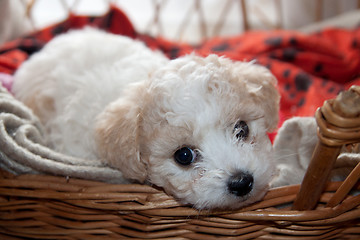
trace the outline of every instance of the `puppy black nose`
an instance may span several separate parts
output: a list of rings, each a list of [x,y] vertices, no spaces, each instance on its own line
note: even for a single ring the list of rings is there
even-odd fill
[[[247,173],[240,172],[242,173],[238,173],[230,178],[228,184],[228,190],[230,193],[240,197],[243,196],[244,196],[250,192],[252,190],[254,181],[253,176]]]

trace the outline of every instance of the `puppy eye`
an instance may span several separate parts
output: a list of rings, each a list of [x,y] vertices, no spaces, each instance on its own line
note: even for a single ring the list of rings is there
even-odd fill
[[[245,121],[239,121],[235,124],[234,128],[233,133],[235,133],[236,138],[240,140],[246,140],[249,134],[249,128]]]
[[[188,147],[184,147],[179,149],[175,152],[174,157],[175,161],[180,164],[186,166],[191,164],[196,158],[196,154],[194,150]]]

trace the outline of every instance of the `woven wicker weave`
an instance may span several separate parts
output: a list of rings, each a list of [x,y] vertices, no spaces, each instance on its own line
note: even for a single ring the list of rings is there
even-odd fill
[[[189,206],[182,206],[161,190],[150,186],[138,185],[117,185],[100,182],[61,177],[38,175],[24,175],[16,176],[1,170],[0,187],[0,239],[118,239],[127,238],[152,239],[290,239],[360,239],[360,200],[359,189],[360,165],[358,165],[344,182],[327,182],[326,170],[314,175],[320,169],[331,169],[332,165],[329,161],[335,159],[341,145],[347,143],[360,142],[360,111],[359,107],[360,87],[352,87],[347,93],[341,95],[335,100],[327,101],[317,114],[320,140],[302,186],[287,186],[270,190],[262,201],[237,211],[198,211]],[[317,155],[329,148],[333,149],[331,157]],[[341,106],[345,101],[345,108]]]
[[[162,192],[149,186],[135,185],[113,185],[96,182],[48,176],[24,175],[15,178],[3,172],[0,191],[2,196],[0,205],[1,213],[1,240],[11,236],[39,239],[118,239],[127,237],[140,238],[167,238],[212,239],[221,237],[221,239],[246,239],[258,237],[265,239],[289,239],[300,236],[311,239],[319,239],[340,237],[347,238],[358,238],[360,233],[360,208],[360,196],[349,197],[342,203],[332,208],[323,207],[334,195],[334,191],[338,189],[341,183],[330,183],[320,198],[320,205],[317,210],[305,211],[299,211],[289,210],[288,204],[293,202],[300,186],[284,187],[272,190],[268,193],[263,201],[236,212],[200,212],[189,207],[179,206],[173,199]],[[280,206],[286,206],[282,210],[276,208]]]

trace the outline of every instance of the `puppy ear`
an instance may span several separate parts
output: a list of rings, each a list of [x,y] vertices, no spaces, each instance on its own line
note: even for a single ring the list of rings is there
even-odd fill
[[[142,182],[146,181],[147,175],[146,166],[144,162],[142,162],[139,150],[140,146],[138,134],[141,120],[140,115],[141,108],[140,103],[141,93],[139,94],[132,94],[133,96],[118,99],[107,106],[105,110],[98,116],[96,123],[95,133],[98,153],[103,160],[111,166],[121,170],[125,178]]]
[[[255,104],[263,109],[264,115],[266,122],[266,127],[268,132],[274,131],[277,127],[278,122],[279,118],[279,108],[280,96],[279,92],[277,88],[277,80],[273,74],[266,68],[262,66],[252,63],[246,64],[241,64],[241,70],[245,75],[247,92],[249,93],[251,98],[255,101]]]

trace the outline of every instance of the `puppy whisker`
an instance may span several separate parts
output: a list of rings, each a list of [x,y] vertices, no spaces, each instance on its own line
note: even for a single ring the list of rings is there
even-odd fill
[[[280,160],[295,156],[300,156],[300,154],[298,153],[294,153],[285,155],[277,156],[276,155],[276,160]]]

